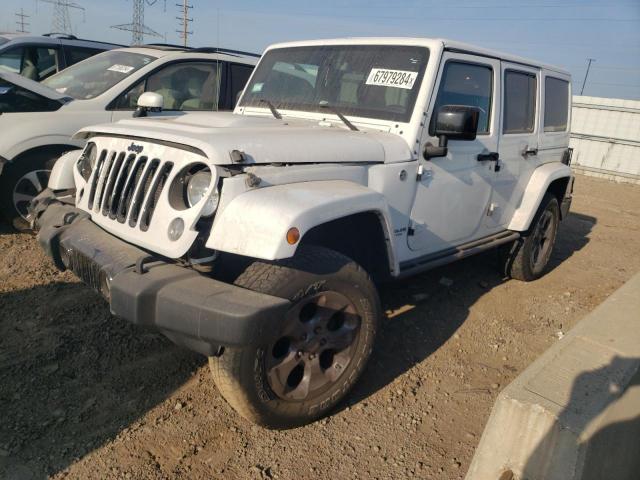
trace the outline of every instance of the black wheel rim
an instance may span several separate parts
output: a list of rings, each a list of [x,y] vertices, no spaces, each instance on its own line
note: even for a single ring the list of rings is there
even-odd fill
[[[49,170],[34,170],[26,173],[16,182],[12,193],[12,197],[14,208],[23,219],[26,219],[28,212],[28,207],[31,201],[47,187],[51,171]]]
[[[555,225],[553,212],[549,210],[545,210],[539,219],[534,234],[532,241],[531,266],[533,271],[540,271],[545,267],[549,259],[553,244],[555,233]]]
[[[361,319],[351,301],[340,292],[326,291],[306,298],[296,303],[286,316],[281,335],[270,347],[266,356],[266,373],[269,384],[274,393],[280,398],[291,401],[304,401],[320,395],[329,389],[342,375],[352,360],[360,333]]]

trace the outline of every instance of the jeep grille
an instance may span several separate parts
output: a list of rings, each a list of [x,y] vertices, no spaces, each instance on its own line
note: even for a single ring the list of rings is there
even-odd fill
[[[147,156],[126,152],[109,151],[104,148],[99,154],[92,180],[89,187],[88,207],[92,212],[117,221],[122,224],[127,223],[131,228],[139,227],[143,232],[149,228],[158,199],[164,188],[168,177],[173,167],[173,162],[164,162],[156,158],[149,159]]]

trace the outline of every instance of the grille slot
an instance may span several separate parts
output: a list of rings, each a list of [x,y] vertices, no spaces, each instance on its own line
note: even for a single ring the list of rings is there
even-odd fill
[[[90,210],[93,208],[93,205],[97,186],[107,153],[105,149],[100,154],[95,168],[95,172],[93,176],[90,189],[90,193],[88,201],[88,206]]]
[[[135,189],[139,182],[147,162],[147,157],[140,157],[135,163],[132,168],[128,179],[122,191],[121,198],[118,205],[116,217],[118,222],[124,224],[130,209],[130,205],[135,191]]]
[[[93,209],[95,212],[99,212],[103,201],[105,188],[105,184],[107,183],[111,173],[112,168],[116,154],[116,152],[111,152],[108,157],[108,160],[105,160],[105,165],[99,173],[99,178],[97,183]]]
[[[135,227],[138,221],[143,202],[151,185],[151,183],[160,163],[156,158],[149,163],[142,176],[138,184],[136,191],[134,195],[134,199],[130,207],[129,224],[130,227]]]
[[[122,199],[125,183],[128,179],[130,171],[136,157],[134,154],[130,154],[127,158],[122,161],[119,173],[118,174],[110,196],[108,200],[109,204],[107,209],[109,218],[114,219],[116,218],[118,207]]]
[[[157,203],[173,166],[172,162],[166,162],[160,167],[158,172],[153,181],[153,185],[150,190],[143,211],[140,223],[140,229],[144,231],[148,230]]]
[[[124,160],[125,154],[121,152],[115,159],[112,163],[105,190],[104,190],[102,206],[102,214],[106,216],[109,212],[112,202],[112,195],[116,182],[119,177],[121,172],[121,168]]]

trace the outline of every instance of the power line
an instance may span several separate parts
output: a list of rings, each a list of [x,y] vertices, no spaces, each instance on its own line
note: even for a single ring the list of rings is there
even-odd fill
[[[193,22],[193,18],[189,18],[188,14],[189,10],[194,7],[188,3],[188,0],[183,0],[182,4],[176,4],[176,6],[180,8],[181,17],[176,17],[180,22],[181,29],[175,31],[179,33],[180,37],[183,41],[184,46],[187,47],[188,41],[188,36],[193,34],[193,31],[189,31],[189,24]]]
[[[63,0],[38,0],[47,3],[52,4],[54,7],[52,18],[52,31],[56,33],[62,33],[71,34],[74,32],[71,24],[70,9],[79,10],[83,12],[83,21],[84,19],[85,8],[75,2]]]
[[[25,30],[25,27],[29,26],[30,24],[25,21],[26,18],[30,18],[30,15],[24,14],[24,12],[23,8],[21,8],[19,13],[15,13],[15,16],[19,18],[16,22],[19,28],[18,28],[17,32],[22,33],[29,33],[29,31]]]
[[[582,86],[580,93],[580,95],[582,95],[584,91],[587,80],[592,62],[593,62],[596,60],[592,58],[589,58],[587,68]]]
[[[139,45],[144,43],[144,36],[146,35],[158,37],[162,37],[162,35],[144,24],[144,18],[145,4],[152,7],[158,0],[133,0],[133,11],[131,23],[126,24],[114,25],[111,28],[132,32],[132,38],[131,45]]]

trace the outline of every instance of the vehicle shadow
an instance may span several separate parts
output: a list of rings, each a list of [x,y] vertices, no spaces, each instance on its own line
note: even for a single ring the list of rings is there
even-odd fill
[[[111,316],[105,302],[91,290],[79,283],[53,283],[47,285],[0,294],[0,431],[0,478],[40,479],[63,470],[80,457],[113,439],[147,411],[165,400],[172,392],[185,383],[195,370],[205,362],[204,358],[175,346],[163,337]]]
[[[429,357],[451,337],[468,318],[470,308],[488,291],[508,280],[501,275],[498,251],[490,251],[485,253],[456,262],[401,281],[379,286],[383,309],[389,313],[379,329],[377,343],[368,366],[347,402],[337,408],[341,409],[363,400],[394,381],[398,377]],[[589,235],[596,222],[596,218],[571,212],[560,227],[549,267],[550,271],[556,268],[578,251],[585,247],[589,241]]]

